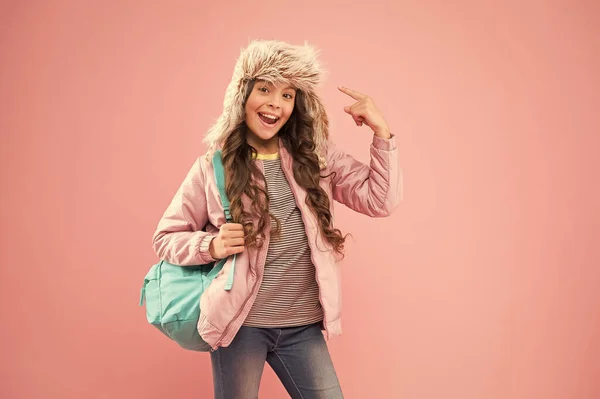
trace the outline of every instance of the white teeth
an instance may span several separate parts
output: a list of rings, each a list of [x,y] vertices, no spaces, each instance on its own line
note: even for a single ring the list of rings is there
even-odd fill
[[[261,113],[260,115],[261,115],[269,119],[273,120],[277,120],[278,118],[274,116]]]

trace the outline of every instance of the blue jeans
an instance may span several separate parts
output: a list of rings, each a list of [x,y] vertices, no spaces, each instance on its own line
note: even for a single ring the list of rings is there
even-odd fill
[[[265,363],[268,362],[283,384],[292,399],[339,399],[343,397],[337,376],[319,323],[306,326],[286,328],[258,328],[242,326],[229,347],[222,347],[211,353],[215,399],[251,399],[258,398],[259,386]]]

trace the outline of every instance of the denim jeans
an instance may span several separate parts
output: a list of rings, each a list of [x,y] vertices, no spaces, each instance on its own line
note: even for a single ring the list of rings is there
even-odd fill
[[[339,399],[343,397],[337,376],[319,323],[306,326],[286,328],[258,328],[242,326],[229,347],[222,347],[211,353],[215,399],[258,399],[259,386],[265,363],[268,362],[283,384],[292,399]]]

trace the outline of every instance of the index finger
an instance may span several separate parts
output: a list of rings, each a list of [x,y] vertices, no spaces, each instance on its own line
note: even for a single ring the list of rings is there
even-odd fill
[[[239,230],[243,230],[243,226],[242,224],[234,223],[226,223],[221,227],[223,227],[227,230],[232,231]]]
[[[338,89],[344,93],[348,95],[356,100],[361,100],[367,97],[366,95],[358,92],[354,90],[347,88],[343,86],[339,86]]]

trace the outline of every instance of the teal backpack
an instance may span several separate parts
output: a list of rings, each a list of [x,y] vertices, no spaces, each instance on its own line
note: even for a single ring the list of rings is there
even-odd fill
[[[210,347],[200,336],[197,329],[197,325],[200,314],[200,297],[223,267],[227,259],[223,259],[215,263],[191,266],[181,266],[172,264],[163,260],[152,266],[144,279],[140,300],[140,307],[146,302],[146,313],[147,321],[156,327],[164,334],[185,349],[204,352],[210,351]],[[221,157],[221,151],[217,151],[212,160],[217,184],[227,222],[231,222],[231,217],[229,209],[229,201],[226,196],[223,167]],[[230,273],[224,290],[232,289],[236,256],[234,254]]]

